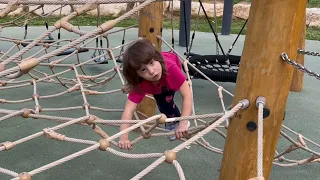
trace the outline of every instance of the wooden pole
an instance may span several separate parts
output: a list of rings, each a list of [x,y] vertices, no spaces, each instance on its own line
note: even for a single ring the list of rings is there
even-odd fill
[[[139,37],[143,37],[149,39],[155,46],[160,52],[161,50],[162,41],[157,38],[158,35],[162,36],[162,32],[163,10],[163,2],[155,2],[142,9],[139,13],[139,28],[138,35]],[[138,106],[137,110],[145,114],[149,117],[155,115],[156,102],[155,101],[152,96],[148,95],[150,96],[146,96],[143,100]],[[140,120],[141,119],[145,119],[144,117],[139,115]]]
[[[139,27],[138,36],[140,37],[144,37],[150,40],[160,52],[161,50],[162,41],[157,38],[158,35],[162,35],[163,13],[163,2],[155,2],[142,9],[139,13]]]
[[[251,178],[257,177],[257,130],[254,125],[258,126],[257,121],[258,110],[256,106],[256,98],[260,96],[265,97],[266,101],[266,106],[270,111],[270,115],[263,120],[263,174],[265,179],[269,179],[271,169],[283,119],[292,78],[294,67],[286,63],[281,57],[281,53],[285,52],[290,57],[296,57],[301,28],[303,20],[302,16],[305,11],[307,0],[260,0],[256,1],[252,1],[247,33],[237,79],[237,82],[233,104],[243,99],[249,99],[250,105],[247,109],[239,111],[231,120],[228,128],[227,137],[224,150],[220,174],[220,180],[247,180]]]
[[[304,74],[301,70],[295,69],[293,75],[290,91],[295,92],[302,92],[303,88],[304,76]],[[303,15],[303,23],[301,29],[301,36],[300,34],[299,44],[298,48],[305,50],[305,45],[306,27],[306,11]],[[303,54],[298,53],[296,58],[295,61],[300,64],[303,65],[304,65],[304,61],[305,55]]]

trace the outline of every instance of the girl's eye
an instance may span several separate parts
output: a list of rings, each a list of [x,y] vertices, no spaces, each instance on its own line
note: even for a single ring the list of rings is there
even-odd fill
[[[143,72],[147,69],[144,68],[140,70],[142,71],[140,72]]]
[[[154,61],[155,60],[152,60],[148,63],[152,65]]]

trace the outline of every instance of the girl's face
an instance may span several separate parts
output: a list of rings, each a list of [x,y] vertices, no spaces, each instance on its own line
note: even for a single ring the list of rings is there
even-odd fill
[[[162,75],[162,68],[160,63],[158,62],[160,61],[152,60],[147,64],[143,64],[140,69],[137,70],[138,75],[142,78],[149,81],[156,82],[160,80]]]

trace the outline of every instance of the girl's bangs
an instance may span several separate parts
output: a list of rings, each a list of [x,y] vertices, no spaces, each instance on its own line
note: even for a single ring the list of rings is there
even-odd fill
[[[130,66],[136,70],[139,70],[142,66],[143,65],[149,64],[150,62],[153,58],[152,58],[146,57],[148,58],[131,58],[129,62]]]

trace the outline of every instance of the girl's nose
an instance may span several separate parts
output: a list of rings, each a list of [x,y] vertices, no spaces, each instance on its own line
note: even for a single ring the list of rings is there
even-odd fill
[[[149,72],[152,76],[154,74],[155,70],[151,67],[149,67]]]

